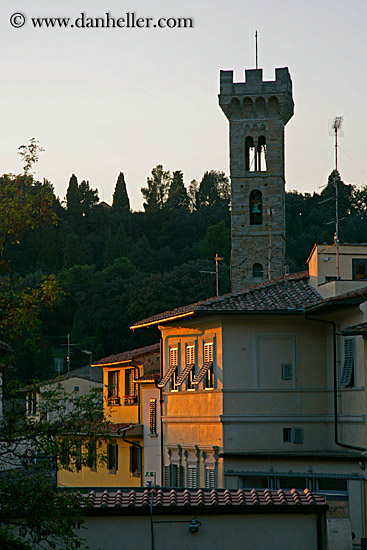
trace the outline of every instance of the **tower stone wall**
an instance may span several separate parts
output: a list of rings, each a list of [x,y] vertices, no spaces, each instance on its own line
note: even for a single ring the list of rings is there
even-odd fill
[[[284,272],[285,254],[285,186],[284,163],[284,127],[293,114],[292,84],[288,68],[277,68],[275,81],[262,81],[262,69],[245,70],[245,83],[233,83],[233,71],[221,71],[219,103],[230,124],[230,168],[232,197],[231,206],[231,237],[232,241],[231,264],[231,283],[233,292],[255,283],[282,276]]]

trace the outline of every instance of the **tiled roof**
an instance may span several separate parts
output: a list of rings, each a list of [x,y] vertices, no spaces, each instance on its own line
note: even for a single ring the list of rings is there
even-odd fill
[[[352,335],[366,335],[367,337],[367,323],[360,323],[362,324],[353,325],[346,328],[341,331],[341,334],[345,336]]]
[[[207,299],[185,306],[161,313],[135,323],[131,328],[138,328],[145,325],[154,324],[164,320],[195,313],[250,312],[283,312],[292,313],[323,302],[321,295],[311,286],[306,282],[309,277],[308,270],[300,273],[293,274],[271,281],[252,286],[241,291]]]
[[[148,513],[151,502],[155,513],[160,509],[166,512],[173,511],[184,513],[185,509],[190,508],[207,512],[213,512],[220,509],[227,511],[260,512],[284,512],[287,508],[304,513],[310,510],[326,508],[325,498],[310,492],[307,488],[303,491],[293,489],[289,491],[279,490],[248,490],[240,489],[236,490],[222,489],[157,489],[137,489],[123,488],[116,491],[91,491],[83,494],[87,502],[86,507],[95,511],[103,509],[107,512],[116,513],[117,509],[121,513]]]
[[[155,352],[159,352],[160,348],[160,343],[155,344],[151,345],[132,350],[127,351],[117,354],[112,355],[101,359],[93,364],[93,367],[97,366],[101,366],[110,364],[114,364],[131,360],[141,356],[149,354]]]

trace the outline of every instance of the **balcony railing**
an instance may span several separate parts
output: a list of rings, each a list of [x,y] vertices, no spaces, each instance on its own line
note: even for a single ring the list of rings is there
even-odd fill
[[[123,399],[124,399],[124,405],[130,405],[137,404],[138,400],[138,399],[137,395],[125,395]]]
[[[120,397],[118,396],[109,396],[107,401],[108,403],[108,405],[120,405]]]

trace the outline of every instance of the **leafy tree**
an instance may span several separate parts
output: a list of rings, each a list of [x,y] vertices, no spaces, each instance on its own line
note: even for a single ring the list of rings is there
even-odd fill
[[[146,202],[143,204],[145,211],[152,210],[162,210],[165,204],[168,194],[171,179],[170,172],[164,170],[162,165],[157,165],[151,172],[151,177],[147,178],[147,188],[141,188],[141,191]]]
[[[117,180],[113,197],[112,209],[117,212],[130,211],[130,203],[129,198],[127,192],[125,180],[123,172],[120,172]]]
[[[0,254],[1,266],[3,271],[9,267],[6,262],[4,254],[6,246],[10,244],[19,244],[19,243],[25,232],[42,226],[49,222],[52,224],[57,224],[57,217],[53,210],[55,202],[55,198],[52,185],[46,180],[42,183],[34,180],[32,176],[28,175],[24,175],[14,176],[10,174],[4,174],[0,179]]]
[[[212,206],[218,203],[222,202],[229,205],[231,194],[230,185],[230,181],[224,172],[220,172],[213,170],[205,172],[201,181],[196,197],[196,207],[199,208],[207,206]]]
[[[226,263],[229,264],[231,247],[230,230],[223,220],[217,224],[208,227],[206,234],[202,242],[198,246],[201,258],[214,260],[213,259],[216,253],[223,257]]]
[[[75,222],[79,223],[82,217],[87,215],[90,211],[99,201],[97,189],[91,189],[88,181],[83,180],[79,186],[78,181],[75,175],[73,174],[70,179],[66,195],[67,209]]]
[[[39,145],[39,141],[32,137],[28,145],[23,145],[18,148],[18,153],[21,157],[24,163],[23,170],[24,175],[27,176],[31,175],[31,170],[34,163],[38,162],[39,158],[39,154],[45,150]]]
[[[99,200],[98,193],[98,189],[91,189],[88,181],[83,180],[79,187],[79,195],[82,213],[85,217],[89,213],[94,206],[98,204]]]
[[[166,203],[166,207],[171,209],[184,208],[189,208],[189,198],[184,184],[182,171],[178,170],[178,171],[173,172],[173,174]]]
[[[82,246],[78,237],[75,233],[70,233],[67,237],[65,245],[63,263],[63,265],[66,269],[75,265],[84,265],[87,263],[85,254]]]
[[[0,421],[0,487],[2,503],[0,513],[0,539],[2,548],[27,549],[54,549],[87,548],[82,539],[73,531],[82,524],[81,504],[83,500],[78,493],[57,491],[55,483],[55,471],[60,465],[60,457],[66,453],[70,456],[70,469],[75,467],[77,456],[77,445],[83,445],[84,450],[90,440],[99,437],[107,437],[108,423],[103,416],[99,392],[92,391],[87,395],[79,396],[68,394],[56,383],[49,385],[43,393],[40,401],[37,419],[21,414],[19,410],[19,389],[14,386],[6,388],[7,405],[5,415]],[[81,463],[86,465],[88,459],[87,452],[83,452],[80,458]],[[100,461],[104,461],[104,456],[99,456]]]

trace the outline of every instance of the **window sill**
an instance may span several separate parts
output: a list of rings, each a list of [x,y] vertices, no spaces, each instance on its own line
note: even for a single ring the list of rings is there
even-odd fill
[[[158,437],[158,433],[149,433],[149,437],[156,438],[154,437]]]

